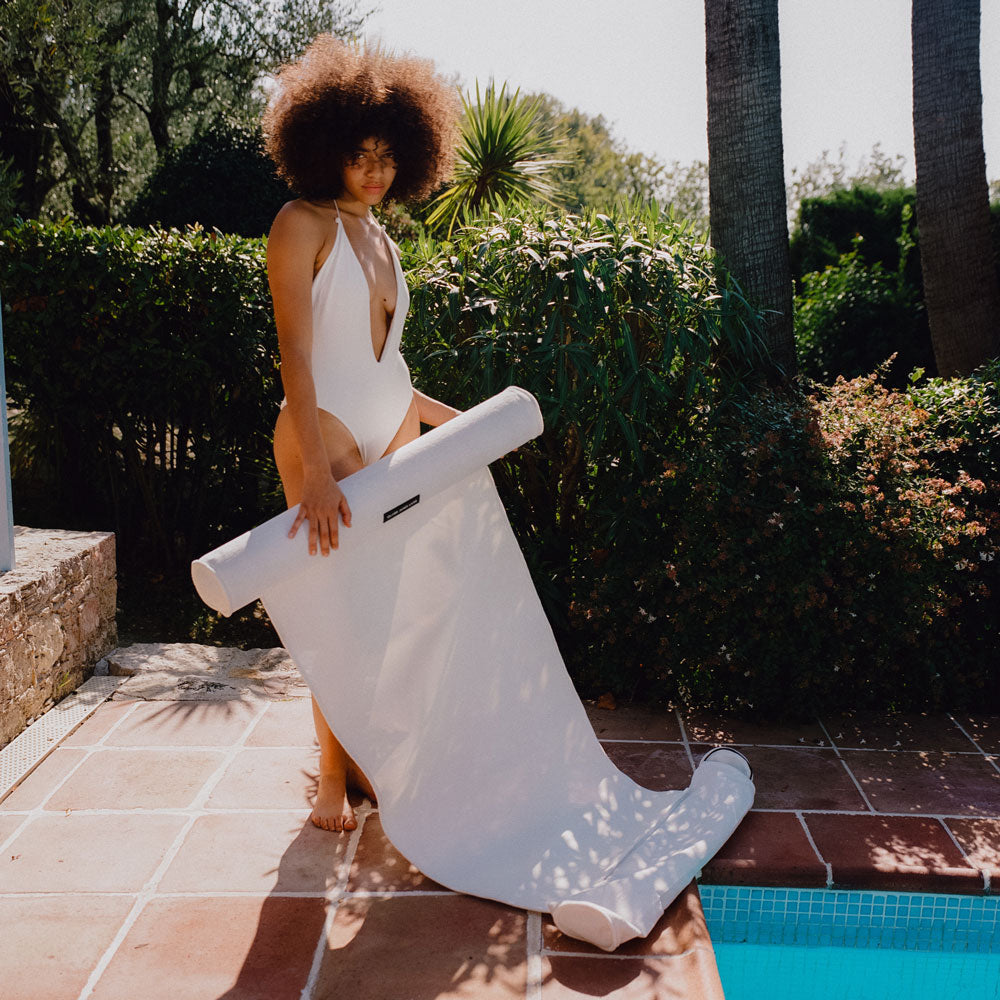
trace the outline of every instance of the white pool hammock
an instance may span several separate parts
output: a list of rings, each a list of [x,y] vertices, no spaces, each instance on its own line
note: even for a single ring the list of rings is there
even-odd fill
[[[327,557],[308,555],[306,530],[288,540],[293,508],[194,562],[192,576],[205,603],[226,615],[259,597],[339,740],[370,779],[377,796],[383,829],[395,847],[427,876],[452,889],[551,914],[561,931],[610,951],[632,937],[648,935],[663,911],[725,842],[753,803],[754,788],[745,759],[733,750],[716,750],[701,761],[686,789],[654,793],[636,784],[608,761],[569,677],[486,465],[543,431],[537,401],[522,389],[510,388],[341,482],[353,515],[352,527],[340,529],[340,547]]]

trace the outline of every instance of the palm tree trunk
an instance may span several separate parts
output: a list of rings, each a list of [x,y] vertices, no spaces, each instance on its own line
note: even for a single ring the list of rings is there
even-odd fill
[[[773,361],[789,375],[795,370],[795,347],[792,320],[792,288],[788,244],[782,138],[778,0],[705,0],[710,222],[712,243],[750,301],[766,310],[765,337]]]
[[[912,0],[913,109],[917,219],[926,308],[937,367],[942,376],[966,374],[1000,352],[1000,287],[995,270],[989,228],[989,211],[982,124],[982,96],[980,76],[980,0]]]

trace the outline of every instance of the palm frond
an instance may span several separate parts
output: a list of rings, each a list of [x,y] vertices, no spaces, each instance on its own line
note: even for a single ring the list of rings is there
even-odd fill
[[[551,180],[552,170],[564,162],[553,157],[557,147],[551,130],[542,124],[539,114],[540,98],[521,100],[519,90],[508,96],[506,83],[498,91],[492,81],[482,94],[477,80],[475,101],[463,94],[464,115],[454,183],[430,204],[426,222],[431,227],[446,223],[448,236],[459,218],[467,219],[487,214],[509,205],[535,202],[556,205],[557,192]]]

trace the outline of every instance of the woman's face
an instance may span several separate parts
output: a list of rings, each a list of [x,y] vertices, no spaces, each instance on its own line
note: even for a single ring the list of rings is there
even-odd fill
[[[395,178],[397,167],[396,160],[390,145],[384,140],[373,137],[362,141],[355,151],[346,156],[343,171],[344,194],[370,207],[379,203],[385,195]]]

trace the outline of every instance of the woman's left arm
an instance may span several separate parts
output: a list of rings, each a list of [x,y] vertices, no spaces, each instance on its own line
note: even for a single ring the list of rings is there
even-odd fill
[[[416,404],[417,412],[421,423],[434,427],[438,426],[458,415],[461,411],[430,397],[414,388],[413,397]]]

